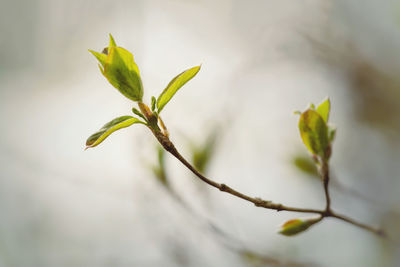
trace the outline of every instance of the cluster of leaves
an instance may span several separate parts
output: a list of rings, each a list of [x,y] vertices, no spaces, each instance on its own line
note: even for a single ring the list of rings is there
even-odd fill
[[[331,146],[335,136],[336,128],[328,123],[330,112],[330,99],[328,98],[321,103],[316,107],[312,104],[303,112],[296,111],[295,113],[300,115],[298,126],[299,128],[301,139],[311,154],[316,166],[310,166],[309,164],[305,165],[308,172],[313,173],[323,165],[328,163],[332,151]],[[317,218],[293,219],[288,221],[282,225],[279,233],[288,236],[296,235],[306,230],[311,226],[320,221],[323,218],[319,217]],[[303,167],[304,167],[304,159],[300,159],[301,161],[295,162]]]
[[[152,128],[158,128],[159,118],[159,114],[179,89],[199,72],[201,66],[197,66],[184,71],[172,79],[156,100],[154,96],[151,97],[151,111],[147,105],[142,102],[144,90],[138,67],[134,60],[133,55],[125,49],[117,46],[115,41],[110,33],[109,47],[104,48],[102,53],[90,50],[89,51],[96,57],[99,62],[99,67],[101,72],[111,84],[122,94],[129,99],[138,103],[139,109],[132,108],[133,113],[141,118],[137,118],[132,116],[121,116],[107,123],[98,131],[89,137],[86,142],[86,148],[95,147],[111,134],[117,130],[136,124],[140,123]]]
[[[313,156],[318,158],[318,162],[327,162],[331,155],[331,144],[335,137],[336,132],[336,128],[328,124],[329,117],[330,111],[330,102],[329,98],[328,98],[316,107],[312,103],[307,110],[301,113],[299,112],[295,112],[300,114],[299,125],[300,134],[303,141],[306,146]]]

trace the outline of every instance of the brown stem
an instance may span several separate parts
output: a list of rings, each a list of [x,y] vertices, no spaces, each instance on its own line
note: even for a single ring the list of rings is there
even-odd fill
[[[346,222],[354,225],[361,228],[371,232],[378,235],[382,237],[386,237],[386,236],[385,232],[381,229],[379,228],[375,228],[365,224],[359,222],[346,216],[337,214],[333,212],[331,212],[329,216],[332,217],[342,220]]]
[[[325,212],[323,210],[309,209],[290,207],[274,202],[248,196],[234,189],[227,185],[222,183],[218,183],[206,177],[196,170],[177,150],[171,141],[165,136],[161,132],[153,131],[154,134],[160,143],[163,147],[183,164],[193,173],[200,179],[211,186],[216,188],[223,192],[225,192],[250,202],[256,206],[279,211],[290,211],[294,212],[311,213],[322,214]]]
[[[323,182],[324,188],[325,197],[326,201],[326,206],[325,210],[328,212],[330,212],[331,208],[331,201],[329,191],[329,182],[330,178],[329,173],[329,166],[328,164],[324,159],[321,168],[321,174]]]
[[[305,213],[310,213],[319,214],[321,220],[327,217],[333,217],[351,224],[383,237],[387,237],[382,229],[375,228],[359,222],[343,215],[336,214],[331,210],[330,205],[331,201],[328,189],[329,183],[329,170],[327,162],[323,162],[321,168],[321,174],[323,179],[326,202],[326,208],[322,210],[291,207],[278,203],[248,196],[236,190],[225,184],[216,182],[204,176],[191,165],[178,151],[167,135],[163,134],[157,125],[149,125],[150,130],[152,131],[154,135],[163,147],[167,151],[180,161],[184,165],[201,180],[211,186],[229,194],[247,201],[253,203],[255,206],[278,211],[287,211]],[[153,114],[149,114],[149,118],[153,118]]]

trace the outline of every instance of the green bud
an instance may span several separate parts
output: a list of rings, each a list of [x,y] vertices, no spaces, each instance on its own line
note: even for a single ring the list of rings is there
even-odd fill
[[[156,110],[156,99],[153,95],[151,98],[151,108],[152,112],[155,112]]]
[[[321,220],[321,216],[317,218],[303,219],[293,219],[288,221],[281,226],[281,231],[280,229],[279,233],[286,236],[292,236],[302,232],[306,230],[311,226]]]
[[[313,109],[309,109],[301,114],[299,121],[299,128],[301,137],[303,142],[312,154],[320,156],[324,159],[328,158],[327,154],[327,150],[329,145],[328,132],[328,127],[326,123],[319,113]]]
[[[132,54],[123,48],[117,46],[112,36],[110,34],[110,42],[109,47],[104,49],[102,54],[91,50],[89,50],[98,60],[100,62],[99,66],[102,73],[112,85],[122,93],[126,97],[134,101],[138,102],[142,101],[143,95],[143,87],[138,67],[135,62]]]

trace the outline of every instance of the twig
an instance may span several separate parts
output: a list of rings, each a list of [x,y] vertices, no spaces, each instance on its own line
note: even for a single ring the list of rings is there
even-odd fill
[[[327,217],[331,217],[336,218],[373,233],[381,237],[386,237],[386,235],[382,229],[372,227],[354,220],[346,216],[337,214],[331,210],[331,203],[329,191],[329,168],[327,160],[325,159],[320,160],[320,174],[323,180],[326,201],[326,205],[324,210],[291,207],[281,204],[255,197],[251,197],[242,193],[223,183],[218,183],[204,176],[197,170],[179,153],[174,144],[170,141],[169,136],[160,130],[157,123],[158,119],[150,110],[147,106],[142,103],[138,103],[140,108],[148,120],[148,127],[153,133],[156,138],[166,151],[167,151],[175,157],[202,181],[217,189],[247,201],[253,203],[255,206],[278,211],[284,211],[304,213],[312,213],[321,215],[320,221],[321,220]],[[166,128],[164,124],[162,128]]]
[[[359,222],[346,216],[335,213],[331,211],[329,215],[329,217],[332,217],[337,219],[342,220],[353,225],[361,228],[371,232],[379,236],[383,237],[387,237],[386,233],[381,229],[372,227],[370,226]]]
[[[331,217],[339,219],[356,226],[371,232],[379,236],[384,237],[386,236],[382,229],[375,228],[359,222],[345,216],[334,213],[330,208],[330,197],[328,189],[329,175],[329,170],[326,168],[325,175],[324,185],[326,200],[326,206],[325,210],[311,209],[291,207],[258,198],[251,197],[240,192],[223,183],[218,183],[206,177],[197,171],[178,151],[170,140],[165,135],[159,134],[153,132],[160,143],[163,147],[183,164],[202,181],[218,189],[223,192],[225,192],[237,197],[253,203],[255,206],[278,211],[285,211],[305,213],[309,213],[320,214],[322,218]]]
[[[327,162],[325,160],[322,164],[320,174],[322,178],[324,187],[324,190],[326,202],[326,206],[325,210],[328,212],[330,212],[331,201],[329,191],[329,182],[330,178],[329,171],[329,166]]]
[[[253,203],[256,207],[261,207],[278,211],[290,211],[295,212],[310,213],[323,214],[324,212],[323,210],[309,209],[300,208],[284,206],[284,205],[270,201],[264,200],[260,198],[251,197],[240,192],[227,185],[222,183],[218,183],[206,177],[199,172],[180,154],[172,143],[173,142],[165,142],[165,140],[159,140],[161,144],[164,148],[182,163],[200,179],[204,182],[218,189],[223,192],[233,195],[237,197]]]

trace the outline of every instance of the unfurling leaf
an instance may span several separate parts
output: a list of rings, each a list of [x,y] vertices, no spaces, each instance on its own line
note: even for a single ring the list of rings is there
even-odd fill
[[[332,126],[328,126],[328,134],[329,142],[333,142],[335,138],[336,134],[336,129],[337,131],[336,127]]]
[[[152,112],[155,112],[156,106],[156,99],[153,95],[151,98],[151,108]]]
[[[113,38],[110,34],[110,42],[105,54],[89,50],[100,62],[99,66],[102,73],[112,85],[122,93],[126,97],[134,101],[142,101],[143,93],[143,87],[138,68],[131,53],[123,48],[117,47]]]
[[[321,220],[321,216],[317,218],[303,219],[293,219],[288,221],[282,225],[280,230],[279,233],[286,236],[292,236],[302,232],[306,230],[311,226]]]
[[[200,66],[196,66],[181,73],[171,80],[171,81],[163,91],[160,95],[157,100],[157,106],[158,112],[159,114],[164,107],[170,100],[178,90],[179,89],[199,72],[200,68]]]
[[[143,87],[138,67],[134,61],[133,55],[128,51],[123,48],[119,47],[113,47],[109,52],[107,60],[105,64],[103,73],[110,83],[116,88],[125,96],[130,99],[134,101],[141,101],[143,96]]]
[[[147,121],[147,120],[143,114],[137,109],[134,107],[132,108],[132,112],[136,115],[140,117],[145,121]]]
[[[299,122],[299,128],[302,140],[311,153],[317,155],[321,156],[324,160],[328,158],[327,152],[328,153],[329,142],[328,135],[328,128],[326,123],[319,113],[316,110],[309,109],[301,114]]]
[[[316,109],[317,113],[318,112],[325,122],[326,123],[328,123],[330,110],[330,99],[328,98],[320,104],[318,106]]]
[[[145,123],[138,119],[131,116],[121,116],[109,122],[103,126],[100,130],[89,137],[86,142],[86,149],[89,148],[97,146],[99,144],[112,133],[119,129],[124,128],[136,123],[140,123],[145,124]]]

